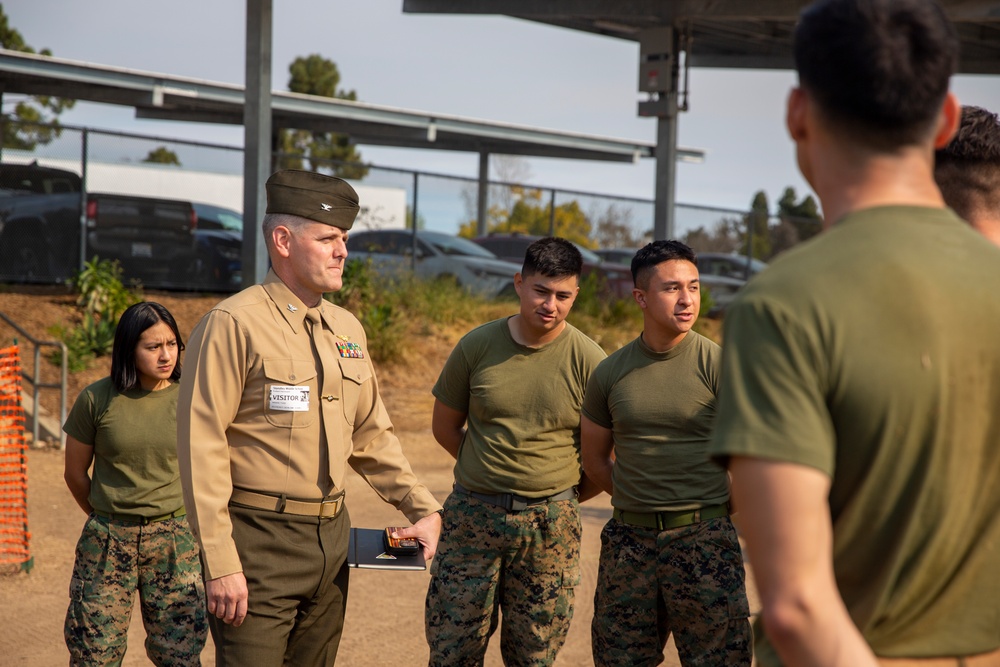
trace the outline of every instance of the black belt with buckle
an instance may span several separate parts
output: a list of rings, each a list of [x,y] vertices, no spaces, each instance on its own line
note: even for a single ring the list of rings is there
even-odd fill
[[[579,495],[575,486],[558,493],[549,496],[538,498],[533,498],[511,493],[488,494],[470,491],[456,481],[453,488],[456,493],[470,496],[476,499],[502,508],[509,512],[518,512],[530,507],[558,501],[574,499]]]

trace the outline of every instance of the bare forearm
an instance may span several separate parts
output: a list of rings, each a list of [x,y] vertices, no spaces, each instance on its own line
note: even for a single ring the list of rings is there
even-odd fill
[[[833,537],[828,504],[830,477],[818,469],[791,463],[735,456],[729,463],[733,495],[740,510],[740,521],[749,561],[754,564],[754,574],[762,604],[762,618],[767,635],[786,664],[821,667],[876,666],[875,658],[851,618],[838,590],[832,559]]]
[[[582,473],[580,483],[578,487],[578,498],[579,502],[584,502],[597,496],[605,490],[592,479],[590,477],[587,473]]]
[[[465,430],[461,429],[455,430],[451,429],[445,430],[436,430],[434,432],[435,439],[453,458],[457,459],[458,454]]]
[[[613,475],[614,459],[609,456],[585,456],[583,461],[587,479],[600,490],[606,492],[610,495],[613,495]]]
[[[764,607],[763,620],[767,635],[786,664],[808,667],[877,667],[878,663],[873,653],[850,618],[839,599],[821,603],[818,599],[808,600],[801,597],[793,600],[779,601]]]
[[[64,477],[67,486],[76,502],[85,513],[89,515],[94,510],[89,502],[89,495],[91,487],[91,478],[86,474],[74,474],[66,473]]]

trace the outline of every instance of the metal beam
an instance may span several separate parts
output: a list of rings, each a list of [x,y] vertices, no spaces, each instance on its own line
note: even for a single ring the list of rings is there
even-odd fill
[[[243,229],[242,264],[242,286],[247,287],[262,282],[268,267],[266,247],[259,231],[259,223],[266,208],[266,197],[264,185],[271,172],[271,72],[272,50],[272,0],[247,0],[246,43],[246,91],[243,122],[245,129]]]
[[[405,137],[408,146],[412,143],[409,132],[420,139],[414,147],[478,152],[485,146],[490,152],[569,159],[590,159],[622,162],[653,155],[654,146],[650,143],[532,127],[285,92],[271,92],[271,119],[275,126],[353,134],[356,130],[355,143],[363,143],[360,137]],[[141,72],[0,50],[0,84],[6,92],[60,96],[100,103],[122,104],[135,107],[138,117],[236,124],[243,124],[246,100],[242,86]],[[428,141],[431,126],[436,141]],[[248,72],[248,82],[256,77]]]
[[[487,234],[488,191],[489,171],[489,152],[483,150],[479,155],[478,189],[477,202],[477,236],[483,236]]]
[[[755,18],[795,18],[803,6],[809,5],[808,0],[581,0],[479,0],[475,2],[448,0],[403,0],[403,13],[492,14],[508,15],[533,19],[537,17],[585,17],[603,20],[612,23],[620,21],[626,23],[631,19],[658,19],[666,23],[699,17],[710,17],[734,19]]]

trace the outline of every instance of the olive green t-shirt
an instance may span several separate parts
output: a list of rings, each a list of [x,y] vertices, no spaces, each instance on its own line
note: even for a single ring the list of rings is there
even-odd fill
[[[613,506],[624,511],[649,512],[693,509],[728,502],[729,495],[726,471],[708,457],[707,449],[715,413],[721,352],[718,345],[695,332],[689,332],[678,345],[666,352],[658,353],[647,347],[640,336],[602,361],[589,379],[582,412],[593,423],[613,431],[615,463],[613,470]]]
[[[579,483],[581,469],[579,451],[580,409],[589,375],[606,354],[597,344],[568,323],[562,333],[553,341],[539,348],[527,347],[514,342],[506,317],[477,327],[463,337],[450,355],[433,389],[434,396],[448,407],[467,414],[467,429],[459,450],[454,479],[469,490],[486,493],[514,493],[530,497],[542,497],[563,491]]]
[[[63,429],[67,434],[94,448],[94,464],[89,501],[94,509],[102,512],[147,517],[163,516],[184,506],[176,456],[176,410],[179,384],[174,383],[160,391],[132,390],[119,394],[109,377],[90,385],[81,392],[68,416]]]
[[[1000,646],[1000,350],[1000,251],[948,210],[913,207],[879,207],[851,214],[815,239],[787,253],[751,282],[725,313],[722,383],[711,451],[722,459],[734,455],[773,459],[815,468],[831,476],[830,508],[833,530],[833,561],[838,587],[852,618],[877,655],[892,657],[958,656],[989,651]],[[776,664],[765,657],[771,649],[762,645],[758,653],[762,666]]]

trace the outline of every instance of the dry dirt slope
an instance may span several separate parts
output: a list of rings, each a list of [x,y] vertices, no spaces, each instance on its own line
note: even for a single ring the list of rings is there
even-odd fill
[[[29,519],[35,568],[30,574],[0,575],[0,664],[47,667],[68,662],[61,632],[75,543],[84,520],[62,481],[62,454],[55,449],[33,449],[29,454]],[[347,620],[339,665],[380,666],[403,659],[412,664],[427,663],[427,650],[423,635],[423,601],[428,573],[357,571],[352,574]],[[451,460],[434,441],[430,433],[431,385],[454,341],[452,336],[421,343],[422,357],[405,368],[379,368],[379,377],[385,399],[407,455],[420,478],[442,502],[452,485]],[[584,505],[583,581],[577,592],[576,618],[557,662],[558,667],[591,666],[589,628],[598,557],[600,528],[610,515],[609,497],[603,496]],[[77,315],[72,296],[60,288],[0,288],[0,309],[33,335],[44,339],[53,323],[74,323]],[[364,481],[352,473],[347,482],[348,504],[354,526],[378,527],[401,522],[401,515],[378,498]],[[162,302],[176,317],[184,339],[200,317],[219,297],[148,293],[145,298]],[[144,635],[137,610],[134,615],[125,666],[148,665],[142,646]],[[82,387],[109,372],[104,362],[70,379],[70,402]],[[5,346],[17,334],[0,322],[0,346]],[[490,667],[501,665],[495,637],[486,664]],[[46,393],[41,401],[50,411],[56,411],[55,391]],[[210,639],[203,656],[204,665],[214,665]],[[678,666],[675,652],[668,646],[665,666]],[[53,370],[46,370],[48,379],[56,379]],[[750,607],[758,608],[753,593]]]

